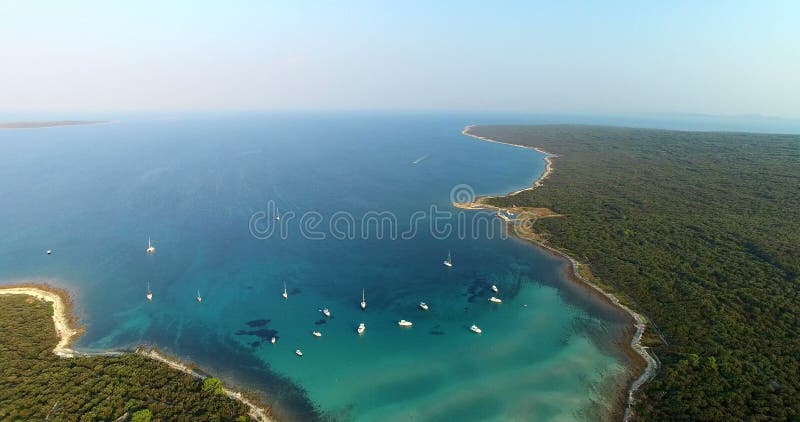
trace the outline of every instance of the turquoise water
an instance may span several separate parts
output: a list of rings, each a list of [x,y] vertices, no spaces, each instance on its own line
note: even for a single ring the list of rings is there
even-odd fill
[[[629,364],[618,351],[626,321],[621,315],[565,281],[566,264],[520,241],[500,238],[501,222],[486,213],[478,230],[457,223],[474,221],[478,212],[460,212],[449,205],[452,188],[464,184],[477,194],[504,193],[530,184],[544,169],[541,155],[533,151],[479,141],[459,134],[470,121],[465,116],[377,115],[239,115],[128,117],[107,125],[0,131],[0,281],[39,279],[70,289],[87,330],[75,346],[84,350],[126,349],[142,343],[152,344],[198,364],[228,382],[261,392],[279,417],[305,420],[323,416],[339,420],[568,420],[601,418],[628,374]],[[393,238],[357,228],[355,238],[335,239],[328,225],[334,215],[345,216],[358,222],[369,212],[392,212],[400,233],[418,229],[409,239]],[[453,215],[435,218],[455,229],[448,235],[431,233],[432,208]],[[489,303],[491,283],[498,284],[503,304]],[[441,264],[450,249],[455,266],[449,270]],[[157,250],[151,257],[144,252],[150,236]],[[367,311],[359,308],[362,287],[367,292]],[[144,298],[148,280],[155,295],[151,303]],[[396,326],[401,317],[415,324],[406,330]],[[322,220],[316,228],[300,227],[316,217]],[[484,330],[480,336],[467,330],[474,322]],[[360,321],[368,327],[362,337],[354,332]],[[329,307],[334,317],[326,320],[318,310]],[[424,299],[432,308],[425,313],[416,306]],[[279,224],[272,216],[274,204],[283,216]],[[285,281],[290,299],[280,297]],[[198,288],[204,299],[200,305],[194,298]],[[262,235],[272,225],[278,234]]]

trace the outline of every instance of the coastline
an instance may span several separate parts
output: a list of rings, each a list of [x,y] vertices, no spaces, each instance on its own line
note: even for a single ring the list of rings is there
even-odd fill
[[[572,270],[568,277],[605,299],[610,304],[628,315],[634,324],[635,329],[630,342],[628,351],[645,363],[641,374],[629,382],[627,393],[626,405],[623,416],[623,421],[629,421],[633,416],[634,395],[640,388],[654,377],[659,367],[659,361],[649,352],[649,348],[641,344],[642,337],[647,327],[647,319],[640,314],[621,302],[617,296],[606,291],[600,286],[581,275],[579,270],[583,265],[565,252],[547,244],[531,230],[536,218],[560,216],[554,213],[543,216],[535,212],[531,213],[526,209],[513,207],[509,208],[502,208],[486,204],[485,199],[509,196],[539,187],[554,171],[553,159],[559,156],[538,148],[502,142],[489,138],[472,134],[470,130],[476,125],[468,125],[462,131],[463,135],[484,141],[524,148],[532,149],[545,155],[546,168],[542,175],[531,186],[502,195],[476,197],[472,203],[458,204],[452,204],[458,208],[475,210],[484,209],[496,211],[501,218],[513,229],[512,234],[568,261]],[[511,220],[504,215],[513,212],[520,215],[515,222]],[[526,233],[523,228],[528,228]]]
[[[545,165],[545,170],[542,174],[531,186],[514,191],[503,195],[478,197],[474,202],[478,202],[479,199],[484,198],[491,198],[503,196],[511,196],[525,191],[532,190],[542,185],[544,181],[552,174],[554,168],[553,165],[553,158],[557,158],[559,156],[537,147],[532,147],[498,141],[485,137],[472,134],[469,131],[476,125],[468,125],[462,131],[463,135],[489,142],[510,146],[534,150],[544,155]]]
[[[176,358],[167,357],[166,355],[154,348],[147,349],[140,347],[136,349],[135,353],[163,363],[174,369],[204,380],[207,376],[193,369]],[[223,386],[223,391],[227,396],[244,404],[250,408],[250,416],[257,421],[263,422],[272,421],[266,410],[258,406],[241,392]]]
[[[24,283],[6,286],[0,286],[0,295],[26,295],[53,304],[53,319],[59,340],[52,352],[62,358],[69,358],[77,356],[91,356],[96,354],[77,352],[68,346],[83,332],[83,328],[76,328],[75,319],[72,313],[72,303],[67,293],[63,290],[44,284]],[[185,373],[197,378],[205,379],[206,376],[196,371],[177,359],[168,357],[154,349],[145,349],[140,347],[134,353],[159,361],[174,369]],[[240,402],[249,408],[249,415],[258,422],[270,422],[275,421],[269,415],[268,410],[256,404],[253,400],[249,399],[241,392],[223,386],[223,392],[229,397]],[[121,352],[98,353],[101,354],[121,354]]]

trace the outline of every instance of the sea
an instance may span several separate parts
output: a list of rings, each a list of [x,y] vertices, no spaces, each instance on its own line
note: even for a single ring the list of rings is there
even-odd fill
[[[36,280],[69,290],[79,322],[87,329],[73,346],[81,351],[131,350],[140,345],[154,346],[259,397],[283,420],[392,421],[606,420],[623,395],[634,367],[623,351],[631,325],[629,318],[567,278],[569,267],[565,261],[507,234],[503,221],[490,212],[460,210],[452,206],[480,195],[501,194],[529,186],[544,172],[544,155],[531,150],[478,140],[461,134],[466,125],[485,122],[486,116],[437,113],[228,113],[120,115],[103,124],[35,129],[0,130],[0,285]],[[401,318],[413,322],[413,327],[399,327]],[[361,336],[355,331],[360,322],[367,328]],[[453,267],[442,265],[450,253]],[[150,240],[156,252],[145,252]]]

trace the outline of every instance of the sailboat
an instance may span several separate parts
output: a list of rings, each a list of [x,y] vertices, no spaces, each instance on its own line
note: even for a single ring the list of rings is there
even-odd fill
[[[481,334],[482,332],[482,331],[478,326],[473,324],[469,329],[473,332],[477,334]]]
[[[491,287],[491,290],[496,293],[500,290],[498,288],[497,286],[493,284]]]
[[[147,290],[146,297],[148,301],[151,301],[153,296],[152,292],[150,288],[150,284],[148,281],[147,286]]]
[[[452,261],[452,259],[450,251],[448,251],[448,255],[447,259],[443,262],[444,265],[449,268],[453,266]]]
[[[494,296],[493,296],[489,298],[489,302],[490,301],[494,303],[502,303],[502,300]]]
[[[148,246],[146,250],[147,253],[149,254],[153,254],[155,251],[155,247],[152,245],[151,240],[152,239],[148,238]]]
[[[202,298],[200,294],[199,289],[197,291],[196,299],[198,303],[202,303]]]
[[[364,289],[362,289],[362,300],[360,304],[362,310],[365,310],[366,306],[365,295]]]
[[[422,310],[427,311],[429,308],[429,306],[424,302],[420,302],[419,306]]]
[[[282,296],[284,299],[288,299],[288,293],[286,288],[286,284],[284,281],[284,290],[282,294]]]
[[[357,329],[357,333],[360,335],[362,335],[364,333],[365,329],[365,325],[364,323],[360,323]]]
[[[276,213],[275,220],[280,220],[281,217],[280,216],[279,211],[276,205]]]
[[[316,331],[316,330],[312,332],[312,335],[316,337],[321,337],[322,335],[322,333],[318,331]]]
[[[328,308],[325,308],[321,310],[321,311],[325,317],[331,317],[331,313]]]

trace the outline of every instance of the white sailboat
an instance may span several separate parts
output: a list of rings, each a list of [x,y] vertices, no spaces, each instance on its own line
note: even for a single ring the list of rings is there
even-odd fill
[[[493,296],[488,300],[494,303],[502,303],[502,300],[496,297]]]
[[[295,353],[298,357],[302,357],[303,355],[302,351],[299,349],[298,348],[295,352]]]
[[[148,246],[146,250],[147,253],[149,254],[153,254],[155,251],[155,247],[152,245],[151,240],[152,239],[148,238]]]
[[[286,286],[286,284],[284,281],[284,290],[282,294],[282,296],[284,299],[288,299],[288,294]]]
[[[362,335],[364,333],[365,329],[365,325],[364,323],[360,323],[357,329],[357,333],[360,335]]]
[[[500,290],[498,288],[497,286],[493,284],[491,287],[491,290],[496,293]]]
[[[276,213],[275,220],[280,220],[281,217],[280,216],[279,211],[276,205]]]
[[[450,268],[453,266],[452,261],[451,253],[452,252],[448,251],[448,256],[446,260],[442,263],[447,267]]]
[[[316,330],[312,332],[312,335],[316,337],[321,337],[322,335],[322,333],[318,331],[316,331]]]
[[[429,308],[429,306],[424,302],[420,302],[419,306],[422,310],[427,311]]]
[[[478,326],[473,324],[469,329],[473,332],[481,335],[482,331]]]
[[[365,310],[366,306],[365,295],[364,289],[362,289],[362,300],[360,304],[362,310]]]
[[[196,299],[198,303],[202,303],[202,299],[201,295],[199,291],[199,289],[197,290]]]
[[[331,313],[328,308],[325,308],[320,311],[322,312],[324,316],[329,317],[331,317]]]
[[[49,248],[46,252],[47,255],[52,255],[52,250],[49,250]]]
[[[150,284],[148,281],[147,286],[147,290],[146,297],[148,301],[151,301],[153,296],[152,292],[150,288]]]
[[[271,339],[271,343],[274,344],[276,344],[277,339],[275,339],[277,338],[273,336]]]
[[[398,322],[398,324],[399,326],[404,327],[410,327],[414,324],[411,322],[403,319]]]

